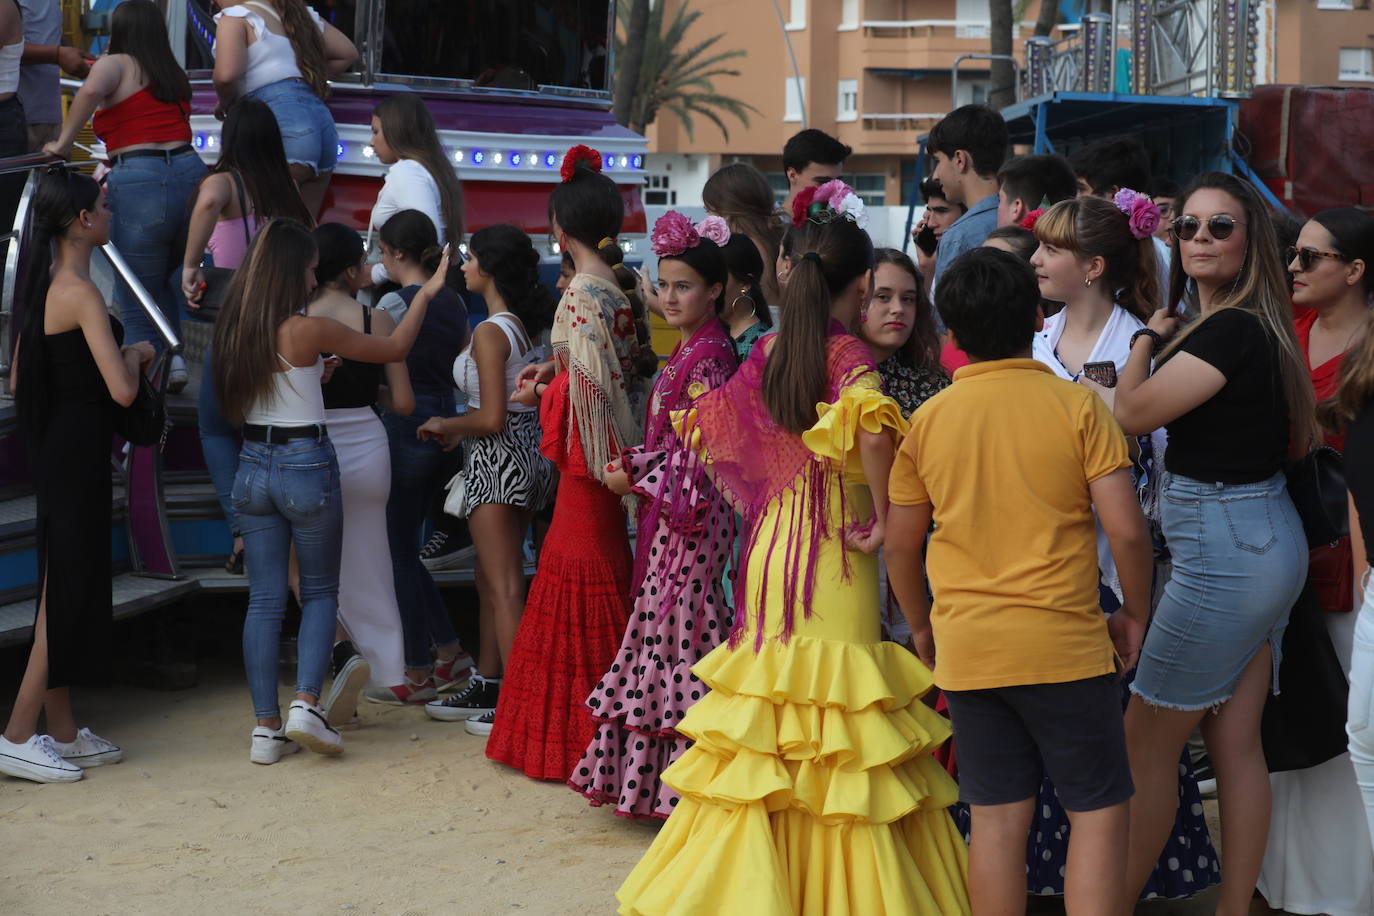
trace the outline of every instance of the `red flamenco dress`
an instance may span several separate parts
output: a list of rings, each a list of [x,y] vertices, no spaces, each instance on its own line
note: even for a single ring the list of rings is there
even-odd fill
[[[632,562],[622,501],[590,474],[577,424],[569,422],[571,372],[559,372],[543,395],[541,409],[542,453],[556,464],[560,477],[554,512],[516,636],[486,750],[488,758],[521,770],[533,779],[566,781],[597,730],[584,702],[614,659],[629,617]]]

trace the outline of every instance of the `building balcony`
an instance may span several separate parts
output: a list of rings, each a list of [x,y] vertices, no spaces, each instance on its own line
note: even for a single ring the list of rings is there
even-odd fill
[[[987,54],[989,46],[990,24],[985,21],[933,19],[866,19],[861,21],[860,51],[867,69],[914,72],[931,71],[949,71],[958,57],[964,54]],[[1013,39],[1018,57],[1022,42],[1033,34],[1033,23],[1024,22],[1014,27]],[[968,68],[987,70],[986,60]]]
[[[916,136],[927,131],[944,116],[944,112],[900,113],[866,113],[861,114],[853,121],[841,122],[836,125],[838,139],[853,148],[856,154],[891,154],[914,155],[917,149]]]

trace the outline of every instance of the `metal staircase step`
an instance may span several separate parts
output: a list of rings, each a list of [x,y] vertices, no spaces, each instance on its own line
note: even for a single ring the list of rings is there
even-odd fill
[[[175,602],[199,590],[199,584],[191,579],[168,580],[125,573],[115,576],[111,581],[113,618],[117,621]],[[29,638],[36,613],[36,599],[28,598],[0,606],[0,647],[24,642]]]

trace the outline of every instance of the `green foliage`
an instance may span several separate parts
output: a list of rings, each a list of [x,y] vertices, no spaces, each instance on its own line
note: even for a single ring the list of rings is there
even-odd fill
[[[740,75],[726,63],[745,54],[743,50],[720,50],[716,45],[725,35],[716,35],[691,45],[687,44],[687,33],[702,14],[688,9],[686,1],[678,5],[671,19],[665,23],[665,1],[657,0],[650,10],[645,34],[640,38],[630,35],[630,3],[618,4],[620,25],[615,40],[616,59],[624,60],[629,42],[642,41],[642,69],[621,123],[642,134],[664,108],[682,120],[689,138],[693,138],[694,118],[699,116],[715,124],[728,141],[729,134],[724,118],[729,115],[748,127],[750,112],[759,113],[752,105],[716,91],[712,82],[716,77]]]

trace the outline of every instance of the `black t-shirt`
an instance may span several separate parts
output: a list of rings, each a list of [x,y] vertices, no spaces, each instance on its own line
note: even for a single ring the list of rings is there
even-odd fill
[[[1227,308],[1207,317],[1184,341],[1177,352],[1186,352],[1212,365],[1227,378],[1224,387],[1212,398],[1166,425],[1168,440],[1165,463],[1167,471],[1201,481],[1240,484],[1266,480],[1284,467],[1288,459],[1289,419],[1281,372],[1281,356],[1277,343],[1266,333],[1258,317],[1241,309]]]
[[[1374,399],[1367,401],[1355,420],[1349,426],[1346,433],[1344,458],[1347,483],[1360,518],[1360,525],[1364,540],[1367,561],[1374,567]]]

